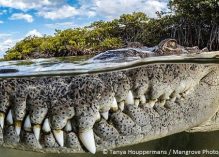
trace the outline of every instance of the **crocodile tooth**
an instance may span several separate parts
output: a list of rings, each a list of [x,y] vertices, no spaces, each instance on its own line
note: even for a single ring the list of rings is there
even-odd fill
[[[154,106],[157,101],[157,99],[153,99],[155,100],[149,100],[148,104],[147,102],[146,104],[147,106],[153,108]]]
[[[18,120],[16,120],[15,123],[15,130],[18,136],[20,135],[21,130],[22,122]]]
[[[104,119],[107,120],[108,120],[109,115],[109,111],[105,111],[107,112],[102,112],[101,114]]]
[[[64,138],[63,131],[61,130],[53,130],[53,134],[54,134],[56,140],[61,147],[65,146],[64,145]]]
[[[65,131],[68,132],[72,131],[72,127],[71,122],[72,121],[68,120],[66,126],[65,127]]]
[[[7,115],[6,119],[9,124],[10,125],[14,124],[13,123],[12,111],[10,109]]]
[[[0,125],[3,130],[4,125],[4,121],[5,115],[3,112],[0,112]]]
[[[119,103],[119,108],[122,112],[124,109],[124,101],[123,101]]]
[[[24,130],[27,131],[31,131],[31,125],[30,116],[28,114],[24,122]]]
[[[97,112],[95,116],[95,120],[98,121],[102,120],[101,119],[101,116],[99,112]]]
[[[162,101],[158,102],[158,105],[162,107],[165,105],[166,101],[167,100],[161,100]]]
[[[43,128],[42,126],[43,131],[48,133],[48,132],[52,131],[51,130],[48,118],[46,118],[43,124]]]
[[[177,97],[175,96],[171,98],[170,99],[171,102],[175,102]]]
[[[137,107],[140,103],[140,99],[135,99],[134,102],[134,103]]]
[[[118,109],[118,105],[115,97],[114,96],[113,102],[111,106],[111,110],[114,112],[116,112]]]
[[[140,100],[141,104],[145,104],[146,103],[146,99],[144,95],[143,94],[140,98]]]
[[[79,132],[79,137],[84,146],[86,147],[88,151],[94,154],[96,153],[96,147],[94,137],[93,129],[88,129],[90,130],[86,130],[82,132]]]
[[[181,96],[179,92],[177,95],[176,93],[176,98],[181,99]]]
[[[182,97],[185,98],[186,98],[187,94],[188,96],[193,90],[194,92],[194,88],[192,87],[189,88],[182,93]]]
[[[134,99],[132,91],[130,90],[125,101],[126,104],[134,104]]]
[[[40,136],[41,126],[38,124],[37,124],[33,126],[33,131],[35,136],[38,141],[39,141]]]

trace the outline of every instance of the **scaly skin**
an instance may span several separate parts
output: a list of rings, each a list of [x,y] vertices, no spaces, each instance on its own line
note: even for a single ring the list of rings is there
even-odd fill
[[[32,151],[66,153],[90,151],[92,153],[105,149],[111,149],[143,142],[159,138],[184,131],[206,131],[217,130],[219,127],[218,119],[219,93],[219,66],[215,64],[205,64],[156,63],[130,69],[105,73],[75,76],[60,76],[24,78],[9,78],[0,80],[0,146]]]

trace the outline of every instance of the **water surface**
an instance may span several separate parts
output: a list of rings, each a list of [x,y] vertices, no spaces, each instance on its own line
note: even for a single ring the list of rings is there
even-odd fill
[[[90,60],[88,59],[92,56],[71,57],[54,58],[46,59],[20,60],[22,61],[4,61],[0,62],[0,77],[26,77],[37,76],[66,75],[78,75],[83,74],[98,73],[125,69],[139,67],[147,64],[162,63],[185,63],[208,64],[212,64],[219,63],[219,52],[206,52],[208,53],[194,54],[189,54],[177,55],[165,56],[149,57],[145,58],[131,57],[124,57],[106,60],[101,61],[101,60],[97,61]]]
[[[10,149],[0,148],[0,156],[3,157],[93,157],[101,157],[126,156],[130,157],[137,156],[144,156],[142,155],[134,155],[129,152],[153,151],[165,151],[169,152],[171,150],[178,151],[176,150],[183,151],[198,151],[207,152],[209,153],[207,154],[202,153],[199,155],[187,155],[183,154],[179,155],[174,154],[168,155],[145,155],[148,157],[156,157],[158,156],[163,157],[167,156],[174,157],[178,156],[182,157],[184,156],[189,157],[193,156],[204,157],[219,156],[219,155],[215,155],[209,154],[210,153],[214,152],[212,151],[219,152],[219,131],[214,131],[216,132],[196,133],[187,133],[185,132],[173,135],[152,141],[147,142],[127,147],[120,148],[113,151],[108,150],[107,154],[103,154],[103,152],[99,152],[94,155],[86,153],[82,154],[46,154],[31,152],[22,151],[18,150]],[[126,152],[126,155],[119,155],[123,153]]]

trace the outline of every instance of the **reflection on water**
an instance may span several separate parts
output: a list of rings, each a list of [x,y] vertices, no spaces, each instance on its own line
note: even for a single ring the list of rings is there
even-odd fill
[[[219,131],[215,131],[217,132],[197,133],[185,133],[185,132],[173,135],[160,139],[148,142],[135,145],[127,147],[116,149],[117,150],[128,153],[128,150],[139,151],[147,150],[151,151],[160,150],[166,150],[167,152],[171,149],[176,150],[198,150],[202,151],[207,149],[208,151],[213,150],[219,150]],[[0,157],[53,157],[76,157],[74,156],[83,157],[87,157],[92,156],[101,157],[106,156],[104,157],[111,156],[120,156],[118,153],[113,155],[109,150],[107,155],[103,155],[102,151],[94,155],[86,153],[87,154],[46,154],[31,152],[20,151],[18,150],[0,148]],[[205,157],[209,157],[214,155],[210,155],[202,154],[197,156]],[[180,156],[187,156],[185,155],[170,155],[171,157]],[[152,157],[159,156],[157,155],[147,155],[147,157]],[[135,156],[133,155],[124,155],[127,156]],[[168,156],[166,155],[159,155],[160,156]],[[191,155],[187,155],[188,157],[193,156]],[[115,153],[119,151],[114,151],[114,153]],[[139,155],[134,155],[137,156]]]
[[[106,60],[100,61],[89,59],[92,56],[67,57],[57,58],[41,59],[37,59],[21,61],[4,61],[0,62],[0,78],[3,77],[5,78],[10,77],[22,77],[27,76],[25,77],[31,76],[29,77],[35,76],[62,75],[72,75],[85,74],[96,73],[126,69],[136,67],[142,66],[147,64],[160,63],[185,63],[212,64],[217,63],[217,65],[219,61],[218,54],[219,52],[207,52],[209,53],[193,54],[182,55],[160,56],[143,58],[133,57],[120,57],[122,58],[117,57],[117,59],[113,60]]]

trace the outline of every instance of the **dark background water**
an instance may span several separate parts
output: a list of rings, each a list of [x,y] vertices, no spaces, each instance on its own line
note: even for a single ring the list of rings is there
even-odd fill
[[[175,151],[179,150],[184,151],[201,151],[200,155],[190,155],[192,154],[184,155],[177,154],[165,155],[146,155],[144,156],[150,157],[163,157],[168,156],[172,157],[179,156],[189,156],[187,157],[194,156],[208,157],[215,156],[219,156],[219,155],[214,155],[207,153],[204,154],[202,151],[206,150],[208,151],[212,151],[219,152],[219,131],[214,131],[216,132],[196,133],[187,133],[185,132],[173,135],[160,139],[127,147],[120,148],[112,151],[108,150],[108,154],[103,154],[103,152],[99,152],[94,155],[88,153],[82,154],[45,154],[32,152],[28,152],[11,149],[0,148],[0,157],[77,157],[97,157],[128,156],[132,157],[133,156],[142,156],[144,155],[135,155],[129,152],[148,151],[166,151],[169,153],[170,149],[173,153],[173,149]],[[122,154],[123,152],[123,155],[119,155]]]

